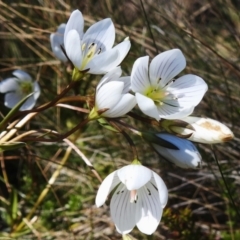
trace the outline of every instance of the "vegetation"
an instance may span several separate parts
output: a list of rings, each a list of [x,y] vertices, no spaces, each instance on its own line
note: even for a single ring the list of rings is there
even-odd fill
[[[160,52],[174,48],[181,49],[187,60],[187,67],[183,74],[192,73],[202,77],[207,82],[209,89],[202,101],[195,109],[194,115],[216,119],[229,127],[234,133],[235,139],[230,142],[213,146],[198,144],[203,160],[202,168],[197,170],[183,170],[163,160],[139,137],[129,133],[137,148],[139,157],[143,164],[157,172],[165,182],[169,190],[169,200],[157,231],[151,236],[144,235],[135,228],[131,233],[132,239],[179,239],[183,240],[200,239],[227,239],[236,240],[240,238],[239,157],[239,145],[240,89],[239,85],[240,69],[240,28],[239,1],[235,0],[150,1],[136,0],[72,1],[0,0],[0,44],[1,48],[0,61],[0,80],[10,77],[13,70],[21,69],[29,73],[41,85],[41,95],[37,102],[38,106],[52,101],[71,81],[71,65],[62,63],[54,57],[50,45],[49,37],[61,23],[66,22],[74,9],[78,9],[83,13],[86,28],[98,20],[109,17],[113,20],[117,33],[115,43],[119,43],[129,36],[132,45],[129,53],[121,65],[124,75],[130,75],[134,61],[139,57],[148,55],[152,58]],[[95,207],[95,197],[101,180],[118,168],[130,163],[134,159],[128,143],[122,135],[103,128],[97,121],[91,122],[69,136],[68,140],[51,142],[40,141],[51,134],[55,137],[70,131],[87,117],[82,108],[87,109],[87,104],[81,100],[81,96],[88,96],[93,94],[101,76],[87,75],[66,95],[70,102],[58,106],[52,105],[32,117],[14,136],[14,139],[32,129],[40,134],[25,138],[28,145],[0,153],[0,239],[121,239],[110,218],[109,209],[109,201],[101,208]],[[159,127],[148,125],[128,117],[128,123],[133,124],[142,130],[160,130]],[[9,111],[4,105],[4,97],[2,93],[0,105],[1,120]],[[8,124],[26,116],[26,112],[20,112],[15,114]],[[135,113],[142,114],[136,107]]]

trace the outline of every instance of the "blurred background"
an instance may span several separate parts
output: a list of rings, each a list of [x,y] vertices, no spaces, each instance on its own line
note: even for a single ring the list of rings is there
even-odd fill
[[[207,82],[209,89],[202,101],[195,109],[194,116],[213,118],[227,125],[235,133],[235,139],[228,143],[211,146],[196,144],[203,158],[202,168],[198,170],[183,170],[168,163],[155,154],[151,148],[139,137],[131,136],[136,145],[143,164],[160,174],[169,189],[169,200],[164,212],[162,220],[156,232],[151,236],[143,235],[135,228],[131,234],[134,239],[168,239],[201,240],[240,239],[240,171],[239,146],[240,88],[239,84],[240,70],[240,0],[156,0],[124,0],[120,1],[108,0],[99,1],[95,0],[58,0],[54,1],[34,0],[0,1],[0,81],[9,77],[14,69],[23,69],[39,82],[42,91],[37,105],[48,102],[64,89],[71,80],[71,76],[68,72],[69,67],[55,58],[51,50],[49,36],[62,23],[66,23],[72,11],[78,9],[83,13],[85,21],[85,29],[95,22],[104,18],[112,17],[116,30],[115,44],[130,36],[132,46],[128,55],[121,65],[125,76],[130,75],[134,61],[139,57],[148,55],[152,58],[162,51],[174,48],[181,49],[187,60],[187,67],[181,74],[191,73],[200,76]],[[95,197],[100,181],[79,155],[74,152],[67,154],[68,145],[64,142],[52,143],[33,142],[25,147],[17,150],[0,153],[0,239],[107,239],[121,239],[110,219],[109,202],[99,209],[95,205]],[[102,128],[97,122],[93,122],[83,129],[73,134],[70,138],[91,163],[102,178],[123,165],[129,164],[132,159],[131,149],[125,139],[120,135]],[[22,130],[33,129],[52,129],[62,133],[68,131],[85,118],[83,113],[63,108],[53,107],[39,114],[28,123]],[[101,76],[87,76],[78,86],[72,94],[85,95],[92,94]],[[63,168],[51,187],[47,186],[48,181],[66,156],[68,158]],[[150,130],[148,125],[129,119],[128,123],[135,124],[140,130]],[[5,108],[3,95],[0,95],[0,104],[1,116],[5,115],[9,110]],[[34,205],[46,188],[48,193],[35,210]],[[83,104],[73,101],[72,105],[79,107],[87,107]],[[31,219],[24,219],[32,209]],[[23,228],[18,228],[22,221],[26,221]],[[154,130],[161,131],[155,127]]]

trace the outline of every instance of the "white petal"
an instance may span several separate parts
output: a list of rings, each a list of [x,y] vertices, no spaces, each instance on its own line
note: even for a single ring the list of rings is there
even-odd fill
[[[125,76],[127,77],[122,77],[117,80],[120,81],[124,82],[124,86],[123,93],[128,93],[130,91],[131,85],[131,81],[130,76]]]
[[[4,95],[6,96],[4,97],[5,101],[4,103],[6,107],[11,108],[13,108],[22,98],[23,97],[19,94],[14,92],[12,94],[11,92]]]
[[[66,25],[67,24],[63,23],[59,25],[57,30],[57,34],[58,32],[63,40],[64,35],[66,27]],[[62,44],[63,42],[63,41],[62,39]]]
[[[66,37],[65,46],[66,52],[70,60],[71,60],[75,67],[76,67],[80,70],[83,70],[81,69],[80,69],[82,61],[82,57],[81,42],[80,37],[77,31],[75,30],[70,30],[67,35]]]
[[[178,74],[184,69],[186,65],[186,61],[184,56],[180,50],[178,49],[173,49],[164,52],[156,56],[152,61],[150,65],[150,68],[149,73],[152,86],[156,86],[159,83],[161,87],[163,87]]]
[[[119,177],[118,179],[117,175],[115,170],[114,172],[109,175],[104,179],[99,188],[96,196],[95,203],[97,207],[98,207],[102,206],[105,202],[109,193],[120,183]]]
[[[135,220],[136,204],[130,202],[130,192],[122,185],[124,184],[120,184],[120,185],[115,192],[112,197],[110,205],[111,217],[113,221],[116,226],[118,232],[122,234],[126,234],[132,231],[136,223]]]
[[[39,97],[41,92],[40,87],[38,83],[38,82],[35,81],[33,84],[34,95],[33,96],[35,100],[39,98],[37,97]]]
[[[105,109],[103,108],[108,108],[110,109],[116,105],[122,97],[122,92],[124,85],[122,82],[115,81],[111,81],[111,82],[105,84],[97,91],[96,96],[96,100],[95,104],[98,110]]]
[[[80,38],[81,39],[83,35],[84,20],[82,14],[79,10],[76,10],[72,12],[66,26],[64,36],[64,45],[66,48],[66,39],[69,31],[73,30],[74,29],[76,30]]]
[[[58,28],[57,32],[50,35],[50,41],[52,50],[55,56],[60,60],[64,62],[68,61],[67,60],[67,59],[61,48],[62,45],[64,48],[63,38],[64,40],[64,35],[66,24],[61,24]]]
[[[164,182],[160,176],[154,172],[153,173],[153,177],[155,181],[154,185],[157,187],[160,201],[163,208],[166,206],[168,199],[168,190]]]
[[[131,94],[125,94],[117,104],[113,107],[107,111],[102,114],[102,116],[109,117],[109,118],[113,118],[120,117],[124,115],[133,109],[136,104],[136,101],[135,96],[134,96]]]
[[[111,49],[115,40],[115,29],[111,19],[109,18],[105,19],[104,19],[94,24],[88,29],[84,35],[83,39],[83,43],[87,46],[91,45],[93,42],[97,44],[98,48],[101,48],[103,52],[104,51]]]
[[[131,88],[134,92],[138,92],[144,94],[149,87],[150,87],[150,83],[148,73],[148,69],[149,57],[147,56],[139,58],[135,61],[135,62],[132,69],[131,78]]]
[[[0,83],[0,91],[1,93],[5,93],[18,90],[19,88],[19,84],[17,83],[17,79],[15,78],[8,78],[6,79],[1,82]]]
[[[228,141],[234,138],[234,136],[232,132],[228,127],[221,123],[215,120],[208,118],[202,118],[194,117],[190,116],[183,119],[182,120],[188,123],[192,126],[194,130],[186,129],[188,128],[176,127],[172,127],[172,130],[179,134],[186,135],[191,134],[191,136],[187,138],[192,141],[208,144],[212,144],[224,142]]]
[[[17,77],[20,81],[32,81],[32,80],[31,76],[27,73],[21,70],[16,70],[11,74]]]
[[[157,134],[157,136],[177,146],[179,150],[169,149],[156,144],[153,144],[153,146],[158,153],[162,156],[169,161],[174,163],[178,166],[184,168],[196,168],[200,166],[201,164],[201,156],[194,144],[189,141],[185,139],[179,138],[170,134],[160,133],[161,134]]]
[[[208,88],[208,87],[204,80],[196,75],[189,74],[179,78],[168,87],[170,88],[166,88],[166,91],[168,91],[176,97],[179,104],[181,106],[185,108],[198,105],[199,104]]]
[[[35,101],[34,96],[30,96],[26,101],[21,107],[19,110],[22,111],[28,110],[32,109],[35,105],[36,103],[36,99]]]
[[[55,34],[51,34],[50,37],[51,46],[53,54],[61,61],[63,62],[67,62],[68,59],[66,57],[61,48],[61,44],[63,47],[63,45],[59,40],[59,36],[58,36]]]
[[[107,82],[113,81],[119,79],[120,75],[121,77],[122,72],[121,67],[117,67],[115,68],[103,76],[102,78],[98,84],[96,90],[98,91],[100,87],[104,84],[109,83]]]
[[[185,117],[189,115],[193,112],[194,108],[195,107],[185,108],[184,108],[172,106],[168,104],[164,104],[162,105],[157,107],[159,115],[161,118],[170,119],[180,119]],[[168,103],[167,100],[166,102]]]
[[[119,52],[116,50],[112,49],[107,51],[106,51],[97,55],[86,65],[84,69],[90,69],[88,72],[92,74],[103,74],[108,72],[112,70],[117,66],[115,63],[118,60],[119,56]]]
[[[153,100],[139,93],[136,93],[136,100],[138,104],[139,107],[143,113],[149,116],[155,118],[158,122],[160,119],[160,117],[156,106]]]
[[[130,49],[131,45],[130,41],[128,40],[124,40],[124,41],[115,46],[113,49],[118,51],[119,53],[118,59],[116,60],[114,64],[117,66],[120,64],[121,64],[121,63],[128,53]]]
[[[146,184],[148,182],[149,182],[152,176],[152,171],[149,169],[141,165],[129,165],[122,168],[117,171],[118,176],[121,182],[126,185],[126,188],[131,191],[132,190],[136,190],[140,188]]]
[[[153,233],[157,228],[159,224],[162,214],[162,208],[160,204],[159,197],[159,196],[156,189],[149,183],[146,186],[138,190],[138,199],[136,205],[137,205],[136,214],[136,224],[139,230],[144,233],[149,235]]]

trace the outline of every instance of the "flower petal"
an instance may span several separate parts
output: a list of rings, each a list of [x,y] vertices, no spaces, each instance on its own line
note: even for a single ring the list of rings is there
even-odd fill
[[[97,207],[98,207],[102,206],[105,202],[109,193],[117,186],[120,182],[119,178],[117,176],[116,171],[114,171],[104,179],[99,188],[96,196],[95,203]]]
[[[152,171],[149,169],[141,165],[129,165],[122,168],[117,171],[118,176],[121,182],[126,185],[126,188],[131,191],[132,190],[136,190],[140,188],[146,184],[148,182],[149,182],[152,176]]]
[[[80,37],[77,31],[75,30],[70,30],[67,34],[65,42],[65,46],[66,52],[70,60],[71,60],[75,67],[76,67],[80,70],[82,69],[80,69],[82,62],[82,57],[81,42]]]
[[[102,85],[103,85],[111,81],[118,80],[122,73],[121,67],[119,67],[121,66],[117,67],[112,70],[103,76],[103,77],[98,84],[96,90],[98,91]]]
[[[139,58],[135,61],[135,62],[132,69],[131,78],[131,88],[134,92],[138,92],[144,94],[149,87],[150,87],[150,83],[148,73],[148,69],[149,57],[147,56]]]
[[[182,107],[175,106],[171,104],[167,101],[164,104],[157,107],[159,115],[161,118],[170,119],[180,119],[185,117],[189,115],[193,112],[194,108],[195,107],[184,108],[180,108]],[[176,100],[174,103],[176,103],[177,104]]]
[[[0,91],[1,93],[5,93],[18,90],[19,88],[19,84],[17,83],[17,79],[15,78],[8,78],[6,79],[1,82],[0,83]]]
[[[125,94],[117,104],[112,108],[102,114],[102,116],[109,117],[109,118],[113,118],[120,117],[124,115],[133,109],[136,104],[136,101],[135,96],[134,96],[131,94]]]
[[[105,51],[111,49],[115,40],[115,29],[112,21],[110,18],[106,18],[92,25],[86,32],[83,37],[83,43],[87,45],[85,46],[90,46],[93,42],[96,43],[98,48],[101,48],[102,51]]]
[[[168,200],[168,190],[164,182],[160,176],[154,172],[153,173],[154,182],[153,182],[156,187],[157,187],[159,196],[160,202],[162,206],[163,209],[166,205]]]
[[[158,122],[160,119],[160,117],[156,106],[153,100],[139,93],[136,93],[136,100],[138,104],[139,107],[143,113],[149,116],[155,118]]]
[[[151,84],[153,86],[157,86],[160,84],[161,87],[163,87],[186,67],[186,61],[184,56],[180,50],[178,49],[172,49],[159,54],[152,61],[150,65],[150,69],[149,72]]]
[[[177,137],[170,134],[164,133],[159,133],[161,134],[157,134],[157,136],[163,139],[172,143],[177,146],[179,150],[170,149],[160,146],[156,144],[153,144],[154,149],[162,156],[167,160],[174,163],[175,164],[180,167],[185,168],[196,168],[200,166],[201,164],[201,156],[194,144],[188,140]]]
[[[64,46],[66,47],[67,36],[69,31],[74,30],[72,29],[76,30],[78,34],[80,39],[82,38],[83,34],[84,20],[82,14],[79,10],[76,10],[72,12],[66,26],[64,36]]]
[[[57,32],[50,35],[50,41],[52,50],[54,54],[60,61],[67,62],[68,59],[66,57],[61,48],[62,45],[64,48],[64,44],[63,41],[64,35],[66,24],[62,23],[58,28]]]
[[[35,106],[36,102],[36,101],[33,95],[29,97],[26,101],[20,108],[19,110],[22,111],[29,110],[33,108]]]
[[[130,40],[124,40],[124,41],[116,45],[113,49],[118,51],[119,53],[118,59],[114,62],[114,65],[118,66],[120,63],[121,65],[121,63],[128,53],[130,49],[131,45],[131,44]]]
[[[173,131],[182,135],[189,135],[191,136],[187,138],[192,141],[197,142],[208,144],[212,144],[224,142],[229,141],[234,138],[234,134],[232,132],[228,127],[221,123],[215,120],[208,118],[202,118],[189,116],[183,119],[181,119],[185,122],[189,123],[194,130],[191,130],[191,129],[174,126],[171,128]]]
[[[113,221],[114,222],[118,232],[122,234],[126,234],[132,231],[136,223],[135,220],[136,204],[130,202],[130,193],[125,187],[123,184],[120,184],[116,191],[114,193],[112,197],[110,205],[111,217]]]
[[[185,108],[198,105],[202,99],[205,93],[208,89],[208,87],[204,80],[196,75],[189,74],[179,78],[168,87],[167,90],[177,98],[179,105]]]
[[[139,230],[145,234],[151,235],[157,228],[161,219],[162,213],[162,208],[160,204],[159,196],[157,191],[149,182],[146,186],[138,190],[138,199],[136,205],[137,205],[136,214],[136,224]]]
[[[128,93],[130,91],[131,85],[131,81],[130,76],[125,76],[127,77],[122,77],[118,79],[119,81],[124,82],[124,88],[122,92],[123,93]]]
[[[95,104],[98,110],[102,109],[107,108],[111,109],[113,107],[118,103],[122,96],[122,92],[124,85],[124,83],[119,81],[112,81],[105,84],[97,91],[96,95],[96,99]]]
[[[32,81],[32,80],[31,76],[27,73],[21,70],[16,70],[11,74],[17,77],[20,81]]]
[[[6,94],[5,93],[4,101],[5,99],[4,105],[9,108],[13,108],[17,103],[19,103],[22,98],[23,97],[19,94],[15,92],[10,92]]]
[[[38,83],[38,82],[35,81],[33,84],[33,88],[34,92],[33,96],[35,100],[39,98],[37,97],[39,97],[41,92],[40,87]]]
[[[89,69],[89,71],[88,72],[92,74],[103,74],[108,72],[115,68],[117,66],[115,63],[118,59],[120,54],[119,54],[118,50],[112,49],[109,50],[104,52],[97,55],[86,65],[84,69]]]

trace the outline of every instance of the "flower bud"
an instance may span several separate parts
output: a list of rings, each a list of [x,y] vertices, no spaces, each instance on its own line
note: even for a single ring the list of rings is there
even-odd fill
[[[183,139],[167,133],[159,133],[155,135],[158,137],[158,138],[168,142],[171,144],[175,145],[178,149],[174,149],[168,148],[158,144],[154,143],[151,144],[158,154],[167,160],[182,168],[196,168],[201,166],[201,156],[197,149],[193,143],[185,139]]]
[[[186,138],[192,141],[202,143],[209,144],[213,144],[225,142],[232,140],[234,138],[234,134],[232,132],[228,127],[221,123],[215,120],[209,118],[187,117],[180,120],[163,120],[162,123],[162,127],[164,127],[167,131],[180,137]]]

